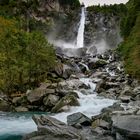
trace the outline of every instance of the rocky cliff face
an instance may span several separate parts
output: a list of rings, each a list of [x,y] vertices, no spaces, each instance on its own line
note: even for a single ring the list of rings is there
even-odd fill
[[[97,52],[101,53],[105,51],[107,49],[114,48],[120,43],[121,39],[120,35],[119,34],[119,18],[110,13],[109,14],[97,13],[87,11],[87,18],[85,28],[85,46],[90,47],[91,49],[91,47],[95,48]]]
[[[33,14],[33,17],[38,20],[40,20],[43,22],[45,21],[50,22],[51,26],[50,26],[48,31],[46,33],[49,38],[55,40],[62,40],[67,41],[75,39],[77,34],[78,23],[80,19],[80,7],[73,8],[68,4],[61,4],[63,3],[59,1],[61,0],[38,0],[38,4],[39,4],[37,8],[37,13],[36,10]]]

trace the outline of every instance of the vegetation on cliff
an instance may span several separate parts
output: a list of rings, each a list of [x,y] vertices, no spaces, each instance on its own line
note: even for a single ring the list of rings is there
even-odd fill
[[[1,0],[0,3],[0,90],[6,93],[10,93],[18,91],[24,92],[29,88],[35,87],[36,86],[41,82],[47,79],[47,73],[54,67],[56,59],[55,57],[55,53],[51,44],[49,44],[44,34],[40,32],[38,28],[33,28],[36,27],[37,22],[33,21],[33,20],[28,13],[28,6],[26,5],[19,5],[19,8],[17,4],[14,0],[11,0],[6,2]],[[31,8],[34,9],[34,7]]]
[[[88,11],[92,13],[98,14],[98,13],[114,15],[119,17],[121,22],[120,23],[121,34],[124,39],[124,40],[120,45],[118,49],[120,52],[123,58],[126,72],[127,73],[136,78],[140,79],[140,1],[138,0],[129,0],[129,1],[126,5],[122,4],[116,5],[118,4],[112,5],[107,6],[109,5],[99,6],[101,5],[96,6],[92,6],[88,7]]]
[[[97,5],[88,7],[87,10],[90,12],[96,13],[111,14],[118,16],[124,15],[127,11],[127,9],[125,5],[123,4],[118,4],[120,5],[115,4],[113,5],[102,5],[104,6]]]
[[[120,46],[119,45],[119,50],[121,53],[124,59],[125,69],[126,67],[126,72],[135,77],[139,79],[140,79],[140,1],[138,0],[129,0],[129,1],[126,6],[127,6],[128,11],[126,16],[124,17],[123,18],[121,24],[121,33],[124,38],[124,40]]]

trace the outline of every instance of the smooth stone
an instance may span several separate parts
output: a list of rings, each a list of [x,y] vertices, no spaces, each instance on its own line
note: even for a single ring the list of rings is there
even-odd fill
[[[125,115],[123,116],[115,116],[112,118],[113,122],[113,127],[114,131],[122,135],[123,137],[124,135],[126,139],[127,138],[138,140],[140,139],[140,117],[135,115]]]
[[[17,112],[25,112],[29,111],[28,108],[20,106],[18,107],[16,107],[15,110]]]
[[[34,114],[33,119],[37,126],[38,130],[37,132],[34,132],[26,135],[23,139],[24,140],[81,140],[82,138],[82,137],[79,131],[75,128],[71,126],[69,126],[62,122],[54,118],[47,115],[43,115],[39,116]]]
[[[83,114],[79,112],[77,113],[72,114],[68,116],[67,117],[67,121],[68,125],[72,125],[73,126],[77,124],[79,124],[85,126],[90,126],[91,124],[91,119],[86,116]]]

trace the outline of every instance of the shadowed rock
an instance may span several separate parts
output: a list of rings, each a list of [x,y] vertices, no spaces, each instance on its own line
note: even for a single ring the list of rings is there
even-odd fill
[[[126,115],[122,116],[118,116],[113,118],[113,127],[115,132],[120,134],[121,135],[126,139],[127,139],[127,138],[135,140],[140,140],[140,116],[130,115]]]
[[[25,140],[81,140],[82,138],[82,137],[79,132],[78,130],[71,126],[69,126],[62,122],[56,119],[49,116],[44,115],[38,116],[39,115],[35,115],[34,114],[33,119],[35,122],[38,128],[38,131],[36,132],[32,132],[34,133],[29,134],[22,139]]]

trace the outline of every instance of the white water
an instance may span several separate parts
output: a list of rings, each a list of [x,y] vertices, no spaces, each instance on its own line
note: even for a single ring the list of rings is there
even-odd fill
[[[83,48],[84,46],[84,36],[85,22],[85,7],[82,7],[81,17],[80,24],[78,31],[77,40],[76,48]]]
[[[79,80],[85,83],[85,84],[90,86],[91,89],[89,91],[87,90],[88,95],[85,95],[80,92],[81,91],[75,91],[78,93],[79,97],[78,102],[79,100],[80,106],[76,107],[70,107],[69,111],[68,112],[64,112],[57,114],[54,116],[52,117],[56,117],[55,118],[66,123],[67,121],[67,116],[77,112],[80,112],[84,114],[89,117],[94,116],[100,113],[101,110],[106,107],[113,105],[113,103],[116,101],[109,99],[107,99],[97,96],[94,91],[96,86],[97,85],[93,83],[91,79],[87,78],[82,78]],[[93,92],[92,93],[92,94],[89,93]]]
[[[30,117],[25,117],[24,114],[23,114],[19,116],[17,116],[17,114],[10,115],[7,113],[0,112],[0,140],[2,136],[5,135],[21,135],[29,133],[37,130],[37,128],[30,115]]]

